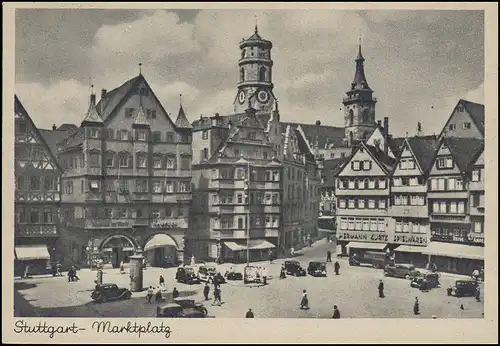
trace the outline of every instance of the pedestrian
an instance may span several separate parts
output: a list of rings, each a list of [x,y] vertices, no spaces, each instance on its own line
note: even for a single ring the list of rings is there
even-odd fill
[[[147,291],[147,296],[146,294],[147,301],[148,303],[152,303],[152,299],[154,291],[152,286],[149,286],[148,290]]]
[[[220,306],[222,304],[221,299],[220,293],[220,289],[216,286],[216,288],[214,290],[214,300],[212,304],[212,305],[216,305]]]
[[[291,247],[290,251],[290,255],[293,257],[295,255],[295,251],[294,247]]]
[[[157,286],[155,294],[155,302],[158,303],[162,301],[162,294],[160,286]]]
[[[246,318],[254,318],[254,313],[253,315],[252,309],[249,309],[246,314],[245,317]]]
[[[285,279],[286,277],[286,271],[285,266],[283,263],[280,270],[280,274],[279,278],[281,279]]]
[[[437,272],[438,270],[437,266],[433,261],[431,264],[431,268],[432,272]]]
[[[174,299],[179,297],[179,293],[177,289],[175,288],[177,287],[174,287],[172,293],[172,295]]]
[[[414,315],[419,315],[420,311],[419,310],[419,301],[417,296],[415,299],[415,301],[413,309]]]
[[[339,275],[340,265],[338,261],[336,261],[334,265],[334,270],[336,275]]]
[[[24,278],[28,278],[30,274],[29,275],[29,271],[30,269],[28,263],[25,267],[24,274]]]
[[[61,276],[62,278],[62,266],[60,262],[57,262],[56,266],[57,276]]]
[[[384,298],[385,297],[384,294],[384,284],[382,280],[381,279],[378,286],[379,296],[380,298]]]
[[[477,302],[480,302],[481,301],[480,296],[480,289],[479,285],[477,286],[476,287],[476,293],[475,297]]]
[[[206,301],[209,300],[209,296],[210,288],[207,282],[206,281],[204,288],[203,293]]]
[[[331,251],[327,251],[327,257],[326,261],[328,262],[332,262],[331,257]]]
[[[448,296],[452,296],[452,293],[453,289],[451,285],[447,288],[447,294]]]
[[[161,286],[165,286],[165,281],[163,276],[161,274],[159,277],[159,285]]]
[[[262,272],[263,284],[266,285],[267,285],[267,277],[268,273],[267,272],[267,268],[265,267],[262,268]]]
[[[195,259],[194,255],[192,255],[190,260],[191,266],[194,266],[196,262],[195,263]]]
[[[332,318],[335,319],[340,319],[340,313],[338,309],[337,305],[334,305],[334,309]]]
[[[303,290],[302,298],[300,304],[300,309],[309,309],[308,303],[308,299],[306,290]]]

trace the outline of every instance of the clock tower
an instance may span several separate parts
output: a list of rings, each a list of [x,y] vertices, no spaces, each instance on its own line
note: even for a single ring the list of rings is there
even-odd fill
[[[360,43],[357,58],[355,59],[356,67],[354,79],[343,100],[345,123],[345,138],[349,143],[353,140],[361,140],[366,139],[368,135],[372,133],[373,129],[377,126],[375,119],[375,105],[377,101],[373,95],[373,91],[369,86],[366,80],[364,69],[364,58],[361,52],[361,41]]]
[[[255,26],[254,34],[247,39],[243,39],[240,43],[241,57],[238,63],[239,69],[239,82],[237,85],[238,91],[233,103],[235,113],[242,113],[250,106],[260,112],[272,112],[276,100],[273,93],[272,72],[273,63],[271,56],[272,42],[264,39],[259,35],[257,26]]]

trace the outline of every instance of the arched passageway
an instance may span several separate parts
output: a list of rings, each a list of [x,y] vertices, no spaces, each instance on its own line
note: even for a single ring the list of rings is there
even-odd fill
[[[149,264],[154,267],[170,267],[178,265],[177,256],[178,245],[175,241],[170,235],[162,233],[158,233],[149,238],[146,242],[144,246],[144,256]]]
[[[118,235],[113,235],[107,238],[101,243],[100,248],[101,257],[105,264],[112,264],[113,268],[119,268],[121,263],[129,263],[129,258],[136,252],[137,246],[135,240],[125,235],[117,234]]]

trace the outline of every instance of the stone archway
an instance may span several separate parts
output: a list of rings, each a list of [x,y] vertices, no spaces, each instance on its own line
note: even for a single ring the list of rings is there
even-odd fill
[[[177,252],[180,250],[179,245],[173,237],[167,233],[161,232],[154,234],[145,241],[143,249],[143,254],[148,264],[154,267],[166,267],[177,266],[178,264]]]
[[[99,247],[99,251],[105,263],[109,263],[115,268],[119,268],[122,263],[129,263],[129,258],[134,254],[138,247],[137,241],[132,237],[128,235],[124,234],[114,234],[105,238],[102,242]]]

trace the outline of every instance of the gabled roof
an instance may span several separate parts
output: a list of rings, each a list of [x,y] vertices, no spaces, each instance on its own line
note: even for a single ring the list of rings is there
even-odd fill
[[[340,158],[325,160],[323,162],[322,176],[324,180],[322,187],[335,187],[335,178],[338,173],[342,168],[345,163],[350,159],[345,157],[344,158]]]
[[[378,148],[374,146],[368,145],[363,142],[362,141],[360,147],[358,147],[356,151],[358,151],[361,146],[365,147],[370,154],[382,167],[386,172],[391,172],[393,169],[395,165],[396,161],[397,160],[389,156],[384,152],[383,148]]]
[[[309,142],[314,147],[316,143],[316,136],[318,139],[318,145],[321,150],[326,147],[327,143],[331,143],[333,141],[342,141],[345,136],[345,129],[342,127],[337,127],[321,125],[309,124],[298,123],[284,122],[280,122],[281,129],[281,133],[285,133],[287,127],[289,124],[292,128],[296,128],[300,125],[303,130],[306,137]]]
[[[56,156],[57,158],[57,144],[60,143],[72,135],[74,133],[63,131],[57,130],[39,129],[40,132],[47,145],[51,151],[55,158]]]
[[[193,127],[189,122],[186,116],[183,108],[181,104],[180,106],[177,118],[175,122],[175,125],[180,128],[190,129],[194,128]]]
[[[457,165],[462,173],[467,173],[473,166],[478,156],[484,149],[484,140],[475,138],[463,138],[451,137],[449,138],[444,138],[444,141],[449,149]]]
[[[437,153],[438,146],[438,142],[435,138],[421,137],[411,137],[406,139],[406,142],[412,152],[414,157],[422,171],[424,175],[428,173],[431,168]]]
[[[90,105],[85,117],[82,123],[103,123],[103,121],[97,111],[95,104],[95,95],[92,95]]]
[[[315,158],[313,153],[308,143],[306,138],[304,137],[303,132],[300,127],[295,129],[294,130],[297,140],[298,147],[302,154],[304,154],[307,160],[313,162],[315,162]]]
[[[484,109],[484,105],[465,100],[460,99],[457,103],[450,115],[448,119],[442,129],[439,137],[441,138],[446,130],[447,126],[454,114],[457,107],[461,104],[465,107],[471,118],[474,123],[484,137],[484,126],[485,120]]]
[[[23,113],[23,114],[28,122],[30,123],[31,127],[35,132],[39,139],[44,145],[47,149],[48,153],[51,157],[53,161],[53,162],[59,170],[59,171],[63,171],[58,161],[56,156],[46,141],[40,130],[37,127],[17,96],[18,95],[14,95],[14,110],[16,113],[19,112]]]
[[[68,149],[82,146],[84,139],[84,128],[80,127],[73,133],[68,137],[61,142],[57,144],[57,151],[64,151]]]

